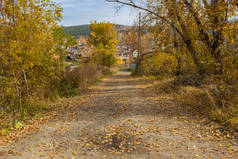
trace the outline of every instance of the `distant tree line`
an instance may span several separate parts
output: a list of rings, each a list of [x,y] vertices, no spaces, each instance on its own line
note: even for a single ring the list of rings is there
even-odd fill
[[[89,27],[89,25],[80,25],[78,26],[70,26],[64,27],[64,31],[65,33],[73,36],[77,38],[81,36],[90,36],[90,34],[92,31]],[[115,26],[119,33],[120,32],[128,32],[128,28],[130,28],[130,26],[119,25],[115,25]]]

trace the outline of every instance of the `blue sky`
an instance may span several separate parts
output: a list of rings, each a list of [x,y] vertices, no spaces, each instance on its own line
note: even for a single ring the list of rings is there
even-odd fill
[[[118,24],[130,25],[134,24],[135,18],[137,14],[136,10],[132,9],[133,8],[125,7],[121,8],[117,13],[117,11],[115,7],[115,4],[107,2],[104,0],[52,0],[54,1],[62,6],[64,10],[63,13],[63,19],[62,24],[65,26],[70,26],[77,25],[88,24],[93,20],[111,22]]]

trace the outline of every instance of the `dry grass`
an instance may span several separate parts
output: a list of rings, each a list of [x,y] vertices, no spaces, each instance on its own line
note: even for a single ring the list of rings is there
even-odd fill
[[[208,109],[213,105],[213,101],[205,91],[201,89],[195,87],[187,86],[185,87],[180,88],[180,89],[175,95],[175,99],[178,104],[184,107],[194,108],[193,109],[193,110],[198,112],[207,113]]]
[[[90,64],[82,64],[70,71],[66,72],[64,79],[62,81],[61,85],[60,94],[64,96],[70,96],[77,95],[74,93],[78,93],[77,94],[87,89],[88,87],[89,86],[95,83],[96,83],[100,76],[102,76],[103,73],[106,72],[104,68],[103,72],[102,69],[98,68],[97,65],[89,63]]]
[[[183,108],[188,112],[192,114],[196,114],[203,115],[209,118],[210,120],[218,122],[234,130],[238,130],[238,96],[237,91],[234,91],[236,87],[234,85],[230,86],[223,84],[218,85],[211,82],[211,81],[207,82],[201,81],[203,82],[196,83],[192,77],[191,79],[187,78],[183,79],[180,77],[179,79],[175,78],[170,78],[159,81],[153,82],[157,84],[155,84],[155,89],[158,94],[166,94],[172,96],[177,104]]]
[[[70,71],[66,72],[59,83],[55,82],[53,88],[43,88],[38,90],[34,95],[30,97],[26,100],[26,104],[20,108],[19,112],[11,112],[5,109],[0,111],[0,135],[7,135],[10,131],[14,129],[23,123],[27,123],[28,120],[41,118],[56,109],[58,109],[53,105],[62,98],[66,98],[78,95],[83,92],[85,92],[88,88],[90,86],[97,83],[101,77],[105,76],[110,74],[110,69],[103,67],[98,67],[97,65],[90,63],[85,64],[80,64],[79,66],[75,67]],[[16,120],[14,125],[12,120],[13,118]]]

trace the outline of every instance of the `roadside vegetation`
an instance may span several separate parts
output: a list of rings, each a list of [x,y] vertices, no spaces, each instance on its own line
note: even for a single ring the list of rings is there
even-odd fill
[[[105,23],[97,24],[96,22],[91,25],[92,32],[89,42],[91,46],[95,49],[92,57],[85,61],[81,62],[73,69],[69,71],[66,70],[67,63],[65,61],[67,47],[71,46],[75,44],[75,40],[63,32],[63,28],[58,25],[62,17],[62,8],[51,1],[45,0],[28,0],[30,1],[20,0],[15,1],[10,0],[0,1],[0,6],[4,6],[0,11],[0,101],[0,135],[7,135],[10,130],[24,128],[24,123],[28,120],[37,118],[54,109],[53,103],[62,98],[68,97],[79,94],[88,88],[88,86],[95,84],[102,76],[110,74],[110,68],[114,63],[114,52],[107,53],[109,49],[115,51],[116,41],[114,41],[115,36],[105,37],[109,41],[104,41],[103,45],[94,43],[101,28],[107,36],[108,33],[115,35],[114,25]],[[104,39],[104,34],[99,35]]]
[[[197,113],[210,119],[224,124],[229,129],[238,130],[238,49],[237,42],[238,38],[238,26],[236,18],[238,9],[236,1],[221,1],[217,0],[211,1],[189,1],[185,0],[177,1],[168,1],[164,0],[158,1],[153,0],[148,2],[144,5],[138,1],[120,0],[109,0],[107,1],[129,6],[140,10],[145,15],[141,20],[144,26],[148,26],[139,35],[141,38],[148,37],[141,42],[133,43],[133,39],[138,39],[138,28],[133,30],[124,36],[131,44],[130,48],[135,48],[142,51],[136,61],[138,67],[133,72],[134,75],[144,76],[148,77],[154,81],[156,90],[158,94],[167,94],[172,96],[176,103],[188,109],[192,113]],[[151,42],[144,46],[146,41]]]

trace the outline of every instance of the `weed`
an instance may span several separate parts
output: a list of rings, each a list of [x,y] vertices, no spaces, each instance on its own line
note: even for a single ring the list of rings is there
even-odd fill
[[[230,119],[229,122],[232,128],[238,131],[238,117],[234,117]]]
[[[209,113],[209,119],[213,121],[222,122],[223,122],[227,121],[228,117],[228,115],[227,114],[222,111],[224,110],[218,109],[216,110],[214,110]]]

